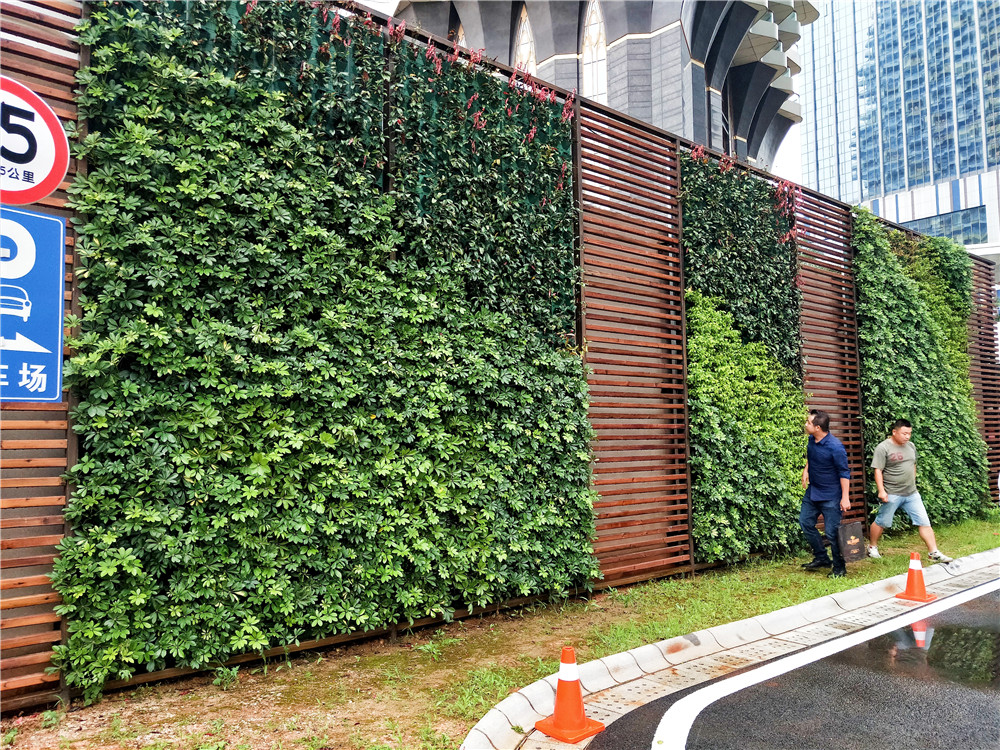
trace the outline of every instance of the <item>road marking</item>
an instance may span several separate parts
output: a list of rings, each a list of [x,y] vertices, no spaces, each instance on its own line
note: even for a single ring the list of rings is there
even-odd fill
[[[1000,578],[988,582],[918,607],[876,625],[854,632],[775,660],[731,677],[716,681],[681,698],[669,707],[659,722],[651,746],[651,750],[684,750],[692,726],[698,715],[711,704],[734,693],[866,642],[877,637],[1000,589]]]

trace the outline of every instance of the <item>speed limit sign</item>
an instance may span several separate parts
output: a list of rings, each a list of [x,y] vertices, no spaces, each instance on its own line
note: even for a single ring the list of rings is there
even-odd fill
[[[55,113],[39,96],[18,82],[5,76],[0,76],[0,196],[3,204],[24,205],[34,203],[51,194],[65,177],[69,162],[69,147],[65,133]]]

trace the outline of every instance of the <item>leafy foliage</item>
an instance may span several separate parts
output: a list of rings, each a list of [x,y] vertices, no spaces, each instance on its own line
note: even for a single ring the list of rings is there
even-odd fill
[[[689,417],[692,483],[692,533],[698,558],[704,562],[740,560],[757,551],[774,552],[788,549],[799,540],[797,508],[801,498],[801,468],[804,462],[802,428],[806,414],[804,399],[793,372],[779,363],[761,342],[742,343],[733,315],[722,310],[722,302],[691,291],[687,292]]]
[[[731,160],[714,161],[697,149],[691,153],[681,152],[682,179],[684,266],[686,284],[705,295],[720,299],[724,309],[732,314],[744,342],[761,342],[786,367],[801,376],[799,330],[800,292],[796,285],[796,255],[794,217],[795,190],[787,183],[772,185],[743,169],[735,168]]]
[[[70,635],[56,653],[67,682],[95,698],[107,680],[170,666],[204,667],[242,652],[479,606],[513,596],[564,591],[598,575],[590,546],[593,524],[586,381],[580,353],[565,344],[575,287],[573,217],[561,163],[571,147],[560,104],[539,100],[530,118],[505,116],[502,85],[472,64],[423,56],[398,34],[386,35],[364,16],[342,17],[324,3],[95,3],[80,40],[91,48],[91,67],[80,74],[79,105],[90,129],[75,150],[90,166],[71,188],[79,225],[81,316],[65,378],[80,400],[73,416],[83,455],[69,476],[76,489],[66,511],[75,533],[62,542],[54,576]],[[477,91],[485,113],[474,137],[494,148],[467,153],[465,95]],[[423,107],[432,108],[448,125],[417,136]],[[497,213],[484,210],[489,192],[503,189]],[[382,130],[389,100],[399,129]],[[434,77],[430,89],[411,76]]]
[[[911,239],[901,232],[893,231],[889,233],[890,245],[894,253],[899,257],[908,276],[916,282],[930,314],[944,334],[949,357],[957,379],[955,384],[971,393],[971,382],[969,378],[970,359],[968,353],[968,321],[972,311],[972,274],[971,259],[963,247],[946,238],[926,237]]]
[[[913,422],[913,441],[918,451],[918,485],[932,522],[951,522],[983,513],[988,497],[986,446],[978,432],[975,405],[971,398],[965,345],[958,340],[959,329],[965,337],[961,313],[971,305],[971,275],[966,276],[955,251],[936,242],[910,249],[896,242],[917,280],[907,275],[907,267],[892,250],[888,234],[867,211],[857,209],[854,216],[854,240],[862,399],[866,447],[870,456],[876,445],[888,436],[890,423],[901,416]]]

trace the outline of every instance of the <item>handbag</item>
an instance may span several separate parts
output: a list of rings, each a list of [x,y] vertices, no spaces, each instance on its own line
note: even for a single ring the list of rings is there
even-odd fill
[[[866,552],[863,523],[859,520],[846,523],[842,523],[838,529],[838,541],[841,553],[846,562],[857,562],[866,558]]]

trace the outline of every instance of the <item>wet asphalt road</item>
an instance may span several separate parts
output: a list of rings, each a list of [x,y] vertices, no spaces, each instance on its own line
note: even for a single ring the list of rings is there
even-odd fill
[[[687,750],[997,750],[1000,746],[1000,595],[995,593],[930,618],[929,649],[917,649],[909,627],[719,700],[700,714],[688,737]],[[664,712],[685,691],[644,706],[609,726],[590,746],[591,750],[646,750]]]

